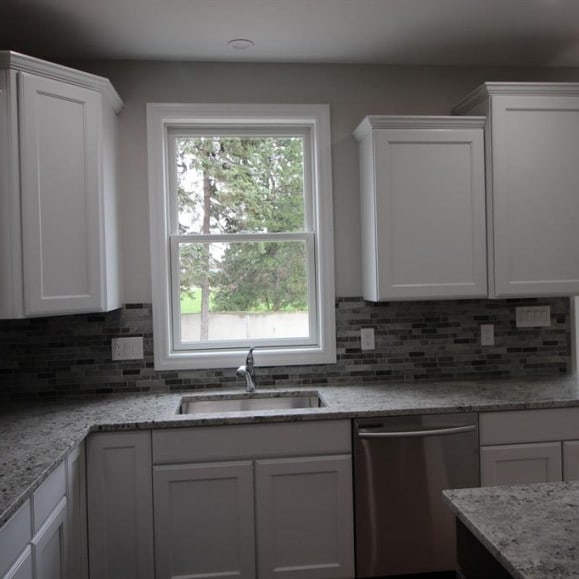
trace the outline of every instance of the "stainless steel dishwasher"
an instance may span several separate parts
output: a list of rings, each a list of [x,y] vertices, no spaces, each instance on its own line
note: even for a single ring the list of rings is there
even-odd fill
[[[473,487],[480,485],[477,414],[473,413],[367,418],[356,420],[354,426],[356,577],[363,578],[448,571],[456,569],[454,517],[442,501],[442,489]]]

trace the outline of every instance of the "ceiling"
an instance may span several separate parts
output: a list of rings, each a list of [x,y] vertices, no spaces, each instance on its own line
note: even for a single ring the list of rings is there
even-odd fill
[[[579,0],[0,0],[0,48],[16,50],[44,58],[63,59],[140,59],[215,61],[353,63],[380,63],[410,65],[454,65],[579,66]],[[247,51],[229,48],[226,42],[236,38],[250,38],[256,45]]]

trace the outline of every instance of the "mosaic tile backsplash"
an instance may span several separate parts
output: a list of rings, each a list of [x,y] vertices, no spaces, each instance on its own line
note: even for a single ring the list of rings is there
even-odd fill
[[[568,298],[369,303],[359,298],[339,298],[336,303],[337,341],[337,363],[329,365],[257,368],[258,386],[275,386],[365,383],[472,379],[495,377],[500,378],[531,375],[558,375],[570,372],[571,363],[570,306]],[[191,371],[155,371],[153,360],[152,308],[151,304],[128,304],[122,309],[107,313],[0,321],[0,400],[31,397],[92,396],[101,394],[145,391],[150,392],[222,387],[242,386],[242,380],[235,377],[235,369],[222,369]],[[551,309],[551,328],[515,328],[515,308],[519,305],[549,305]],[[144,360],[116,362],[111,360],[111,338],[125,336],[144,336]],[[360,328],[375,328],[376,350],[360,351]],[[495,324],[495,346],[480,347],[480,324]]]

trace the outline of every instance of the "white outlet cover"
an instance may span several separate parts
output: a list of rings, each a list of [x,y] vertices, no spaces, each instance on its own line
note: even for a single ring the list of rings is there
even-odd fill
[[[520,328],[523,327],[548,327],[551,325],[550,310],[550,306],[539,306],[517,307],[516,310],[516,327]]]
[[[137,337],[133,337],[113,338],[111,341],[111,348],[112,360],[132,360],[143,359],[144,355],[143,348],[143,339],[142,335]]]

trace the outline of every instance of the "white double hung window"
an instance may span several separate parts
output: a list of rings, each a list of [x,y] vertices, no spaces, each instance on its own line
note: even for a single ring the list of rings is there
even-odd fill
[[[329,110],[326,105],[182,105],[148,104],[149,185],[155,360],[156,369],[174,369],[235,367],[241,363],[249,347],[256,347],[256,362],[261,365],[329,363],[335,361],[334,287]]]

